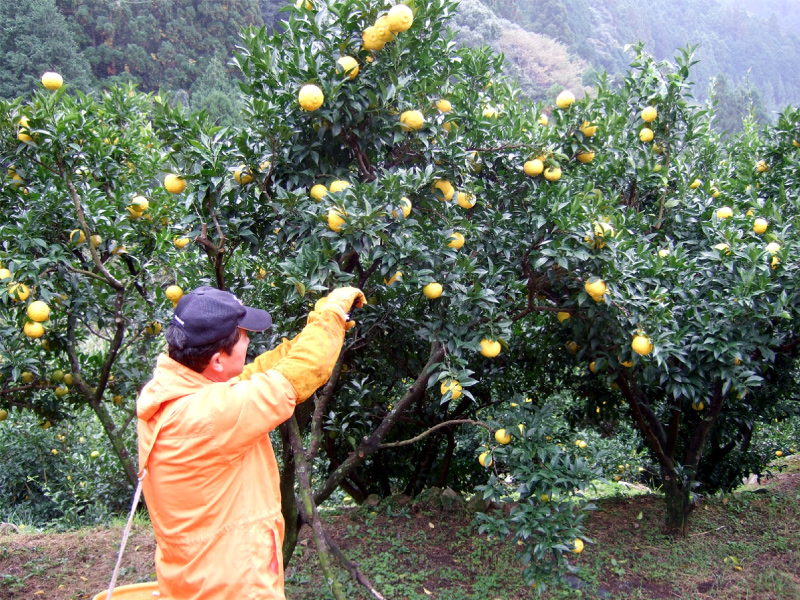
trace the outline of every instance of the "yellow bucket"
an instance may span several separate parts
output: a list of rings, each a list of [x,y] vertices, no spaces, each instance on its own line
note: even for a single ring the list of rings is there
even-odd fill
[[[159,598],[157,582],[148,582],[144,583],[134,584],[115,587],[112,596],[112,600],[151,600]],[[108,590],[104,591],[95,595],[92,600],[106,600]]]

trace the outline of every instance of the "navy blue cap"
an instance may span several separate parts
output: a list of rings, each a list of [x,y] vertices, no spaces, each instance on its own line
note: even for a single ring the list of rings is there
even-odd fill
[[[265,331],[272,326],[271,316],[266,311],[246,306],[234,294],[204,285],[183,296],[176,306],[173,323],[185,332],[187,338],[184,347],[198,347],[212,344],[229,336],[239,327],[249,331]]]

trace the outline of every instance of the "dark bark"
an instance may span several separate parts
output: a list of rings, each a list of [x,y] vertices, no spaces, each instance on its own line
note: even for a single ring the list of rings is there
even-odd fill
[[[279,427],[282,443],[282,469],[280,476],[281,509],[285,524],[285,532],[283,546],[283,555],[284,569],[288,566],[294,551],[302,521],[299,516],[297,501],[295,494],[296,466],[292,449],[287,421]],[[295,410],[295,417],[301,430],[305,427],[313,406],[312,402],[308,401],[299,405]]]

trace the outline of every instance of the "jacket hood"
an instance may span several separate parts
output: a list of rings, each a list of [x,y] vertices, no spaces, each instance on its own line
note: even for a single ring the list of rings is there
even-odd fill
[[[182,365],[165,354],[161,354],[158,358],[153,377],[143,388],[137,400],[137,412],[138,418],[147,421],[157,414],[163,404],[196,392],[211,382],[204,376]]]

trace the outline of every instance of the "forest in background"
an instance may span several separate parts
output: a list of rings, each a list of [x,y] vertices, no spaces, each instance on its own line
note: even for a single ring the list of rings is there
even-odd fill
[[[631,0],[462,0],[455,22],[458,42],[470,46],[486,44],[506,55],[509,75],[517,79],[524,93],[535,99],[552,98],[564,87],[578,91],[590,87],[598,70],[619,74],[629,60],[624,48],[640,39],[657,58],[671,59],[677,49],[693,43],[699,63],[693,69],[697,98],[704,101],[711,92],[718,102],[718,127],[727,130],[741,129],[741,119],[752,110],[761,122],[783,107],[800,103],[800,38],[796,33],[800,24],[800,3],[787,0],[655,0],[645,5]],[[236,73],[228,64],[237,44],[242,26],[280,26],[280,20],[288,17],[286,0],[117,0],[0,0],[0,96],[8,98],[29,93],[44,70],[57,70],[79,89],[88,90],[122,81],[134,81],[145,91],[166,90],[192,109],[205,109],[223,124],[234,124],[238,115]]]

